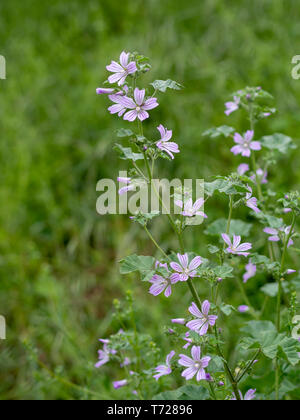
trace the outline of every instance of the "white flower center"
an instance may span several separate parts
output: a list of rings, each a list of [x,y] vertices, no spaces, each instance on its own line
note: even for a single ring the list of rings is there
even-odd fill
[[[136,110],[138,113],[141,109],[141,107],[139,106],[138,107],[137,105]]]
[[[249,146],[247,142],[244,143],[244,148],[248,148],[248,146]]]
[[[201,363],[197,362],[198,363],[194,363],[196,364],[194,365],[196,369],[200,369],[201,365]]]

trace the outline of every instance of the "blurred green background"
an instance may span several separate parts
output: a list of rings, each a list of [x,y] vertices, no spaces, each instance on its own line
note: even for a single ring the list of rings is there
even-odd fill
[[[7,341],[0,341],[0,399],[58,399],[89,398],[80,392],[52,379],[37,363],[33,353],[37,353],[39,360],[66,380],[94,390],[103,398],[118,398],[121,394],[113,390],[110,380],[118,378],[116,373],[108,367],[95,371],[99,336],[104,337],[118,329],[111,319],[113,297],[121,298],[129,287],[136,295],[139,327],[165,346],[161,331],[162,317],[167,321],[186,307],[188,297],[177,294],[171,300],[149,297],[146,287],[135,277],[120,278],[117,261],[129,253],[151,254],[155,252],[142,231],[125,217],[99,217],[95,210],[97,181],[102,178],[114,178],[124,166],[112,150],[116,129],[128,124],[107,112],[108,100],[96,96],[95,90],[107,77],[105,66],[123,51],[137,51],[151,58],[153,70],[144,77],[145,85],[156,79],[173,79],[186,86],[182,92],[169,91],[158,100],[161,106],[152,112],[145,129],[152,133],[160,122],[172,129],[182,151],[173,164],[162,162],[161,173],[166,176],[209,179],[211,175],[227,174],[234,170],[238,162],[229,151],[231,143],[203,138],[202,132],[214,125],[230,124],[241,130],[248,128],[244,114],[234,114],[229,120],[224,114],[224,103],[232,92],[246,86],[261,86],[274,95],[279,114],[260,124],[258,134],[282,132],[297,139],[300,120],[299,104],[300,82],[291,79],[292,57],[299,53],[299,2],[295,0],[192,0],[185,2],[178,0],[120,0],[53,1],[47,4],[36,0],[10,0],[0,4],[1,54],[7,58],[7,80],[0,80],[1,140],[0,147],[0,312],[7,319]],[[299,149],[291,157],[283,156],[269,176],[284,192],[299,186]],[[186,237],[190,249],[207,257],[202,225]],[[154,233],[166,248],[176,246],[170,230],[163,221],[153,225]],[[217,201],[207,209],[212,220],[224,216],[226,202]]]

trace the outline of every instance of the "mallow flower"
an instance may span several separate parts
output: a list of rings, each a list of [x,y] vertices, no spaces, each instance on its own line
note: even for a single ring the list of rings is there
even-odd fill
[[[189,312],[194,316],[197,318],[188,322],[186,325],[188,328],[199,333],[200,337],[206,334],[208,330],[209,326],[214,326],[218,317],[214,315],[209,315],[210,308],[210,304],[208,300],[205,300],[202,304],[201,312],[200,310],[194,302],[193,302],[189,308]]]
[[[259,208],[257,206],[257,198],[256,198],[252,196],[253,192],[252,188],[249,186],[247,186],[249,192],[246,195],[246,206],[253,210],[256,214],[257,213],[261,212]]]
[[[248,130],[243,137],[238,133],[235,133],[234,138],[234,140],[236,144],[231,150],[232,153],[236,155],[240,154],[245,157],[250,157],[251,155],[251,150],[255,150],[256,151],[261,150],[261,146],[260,142],[256,141],[252,141],[254,135],[254,131],[252,130]]]
[[[186,281],[190,278],[197,277],[197,269],[203,262],[202,258],[199,256],[195,257],[189,264],[189,259],[188,254],[180,255],[182,254],[177,254],[177,258],[178,258],[180,264],[179,264],[175,262],[171,262],[170,264],[171,268],[177,273],[172,274],[171,276],[171,280],[175,282],[180,281]]]
[[[250,390],[249,389],[245,395],[244,397],[241,392],[240,390],[239,392],[241,400],[253,400],[255,397],[256,389],[251,389]],[[234,394],[232,400],[236,400],[236,398]]]
[[[131,183],[132,181],[132,179],[130,178],[122,177],[118,177],[119,184],[120,183],[127,184],[127,185],[119,189],[119,195],[123,195],[129,191],[131,191],[135,190],[135,186]]]
[[[211,358],[207,356],[202,358],[201,357],[201,350],[200,346],[193,346],[191,350],[191,354],[192,358],[189,357],[183,354],[179,354],[180,358],[178,362],[181,366],[188,367],[182,372],[182,376],[187,380],[191,380],[196,374],[197,381],[206,380],[206,374],[205,369],[209,364]]]
[[[181,214],[186,217],[203,216],[201,217],[207,218],[207,215],[203,212],[199,210],[203,207],[205,201],[203,198],[199,198],[193,205],[193,201],[194,200],[190,199],[184,203],[180,200],[178,200],[174,203],[179,207],[183,209],[183,210]]]
[[[248,280],[256,275],[257,270],[257,266],[250,261],[246,266],[246,273],[244,273],[243,278],[243,282],[246,283],[247,283]]]
[[[127,385],[128,383],[128,382],[125,378],[125,380],[114,381],[113,383],[113,387],[116,389],[118,389]]]
[[[253,247],[251,243],[245,243],[241,244],[241,236],[238,236],[234,235],[233,240],[233,242],[231,242],[230,236],[225,233],[221,235],[225,243],[228,245],[227,252],[236,255],[245,256],[245,257],[249,256],[249,252],[245,252],[249,250]]]
[[[172,159],[174,159],[174,154],[172,153],[180,153],[179,146],[174,142],[169,142],[172,137],[172,130],[168,130],[160,124],[157,128],[160,133],[161,137],[161,138],[156,144],[159,149],[167,153],[171,158]]]
[[[133,74],[137,71],[137,67],[135,62],[133,61],[129,62],[129,59],[130,53],[126,53],[123,51],[120,56],[120,60],[118,64],[116,61],[112,61],[111,64],[106,67],[106,69],[110,72],[114,73],[113,75],[109,76],[108,81],[112,84],[118,82],[119,87],[120,86],[124,84],[126,79],[129,74]]]
[[[153,377],[157,380],[162,376],[168,375],[172,373],[171,364],[171,360],[174,356],[175,355],[175,351],[172,351],[167,355],[166,360],[166,364],[164,365],[160,365],[155,368],[156,373]]]
[[[131,122],[135,121],[137,117],[141,122],[150,117],[147,111],[155,108],[159,105],[157,102],[157,98],[152,97],[145,100],[145,89],[140,90],[137,87],[134,91],[134,99],[130,98],[126,96],[119,96],[118,103],[127,109],[130,109],[130,111],[126,112],[123,118]]]
[[[166,297],[169,297],[172,293],[172,287],[171,289],[172,284],[178,283],[176,282],[179,280],[172,278],[172,275],[168,278],[164,278],[163,276],[155,274],[150,281],[152,284],[149,290],[149,293],[155,296],[157,296],[163,292]]]
[[[237,171],[239,175],[243,175],[249,171],[250,169],[249,165],[245,163],[241,163],[243,164],[240,164],[237,170]]]
[[[109,340],[105,339],[99,339],[99,341],[103,343],[103,350],[99,350],[98,353],[98,361],[95,365],[96,368],[98,368],[105,364],[109,362],[110,358],[110,354],[116,354],[116,352],[114,349],[110,349],[108,348]]]
[[[226,108],[225,113],[228,116],[239,108],[240,100],[240,98],[236,96],[234,96],[233,101],[226,102],[225,105]]]
[[[291,228],[291,226],[288,226],[284,228],[277,229],[270,227],[265,228],[263,231],[269,235],[269,236],[268,240],[272,242],[279,242],[280,240],[280,233],[283,232],[284,232],[285,235],[289,235]],[[294,242],[290,237],[290,239],[287,246],[288,248],[294,244]]]

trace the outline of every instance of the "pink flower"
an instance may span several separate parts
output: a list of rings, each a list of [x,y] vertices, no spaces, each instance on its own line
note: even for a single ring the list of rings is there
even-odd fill
[[[255,211],[255,213],[257,213],[261,212],[259,208],[257,206],[257,198],[253,197],[252,198],[253,191],[251,187],[249,186],[247,186],[249,191],[250,192],[246,194],[246,206]]]
[[[267,184],[268,182],[267,178],[268,174],[268,172],[266,171],[264,171],[260,168],[256,170],[257,177],[254,175],[253,175],[249,178],[253,180],[252,181],[256,183],[258,177],[258,182],[259,180],[261,184]]]
[[[242,305],[238,307],[238,311],[241,313],[245,313],[249,311],[249,307],[246,305]]]
[[[98,88],[97,87],[96,92],[98,95],[105,94],[112,94],[116,91],[115,90],[114,88]]]
[[[287,275],[290,275],[296,273],[296,270],[292,269],[288,269],[286,272]]]
[[[226,251],[232,254],[239,255],[247,257],[250,253],[244,252],[252,248],[252,244],[251,243],[247,243],[241,244],[241,236],[238,236],[234,235],[232,244],[230,237],[226,234],[222,234],[222,237],[225,243],[229,246]]]
[[[206,374],[205,369],[209,364],[211,358],[207,356],[202,358],[201,357],[201,350],[200,346],[193,346],[191,352],[192,358],[189,357],[183,354],[179,354],[180,358],[178,362],[181,366],[188,367],[182,372],[182,376],[187,380],[191,380],[196,374],[197,381],[206,380]]]
[[[250,389],[245,395],[245,396],[244,398],[242,394],[240,390],[239,393],[242,401],[243,400],[253,400],[255,397],[256,389]],[[236,400],[235,394],[232,399],[232,400]]]
[[[155,108],[159,105],[157,102],[157,98],[150,98],[145,101],[145,90],[139,90],[137,87],[134,91],[134,100],[126,96],[119,96],[118,103],[127,109],[131,109],[132,110],[127,112],[124,116],[124,120],[127,120],[131,122],[135,121],[137,117],[141,122],[150,117],[147,111]]]
[[[169,141],[172,137],[172,130],[167,130],[167,128],[164,128],[162,124],[157,128],[161,135],[161,138],[156,144],[159,149],[166,152],[173,160],[174,158],[173,152],[174,153],[180,153],[180,151],[178,145],[174,142],[169,142]]]
[[[121,96],[116,94],[112,94],[114,95],[110,95],[109,98],[111,101],[115,103],[115,104],[109,107],[108,110],[111,114],[115,114],[118,113],[118,116],[121,117],[126,111],[126,107],[120,102]]]
[[[246,265],[246,272],[243,276],[243,282],[246,283],[247,283],[248,280],[256,275],[257,268],[256,265],[250,262]]]
[[[214,326],[218,317],[214,315],[208,315],[210,310],[210,304],[208,300],[205,300],[202,305],[201,312],[195,303],[193,302],[191,306],[189,308],[189,312],[197,318],[197,319],[190,321],[186,324],[187,327],[192,330],[198,332],[200,336],[202,336],[206,334],[208,330],[209,326]]]
[[[207,218],[207,216],[204,212],[200,211],[199,210],[203,207],[204,203],[204,199],[200,198],[193,204],[192,198],[191,200],[190,198],[187,202],[183,203],[180,199],[174,203],[179,207],[183,209],[182,215],[186,217],[203,216],[201,217]]]
[[[228,116],[233,112],[237,110],[239,108],[240,98],[236,96],[234,96],[234,101],[226,102],[225,105],[226,107],[225,114]]]
[[[109,340],[101,339],[98,341],[101,341],[103,344],[103,350],[99,350],[98,353],[98,357],[99,361],[95,364],[95,367],[98,368],[107,363],[110,359],[110,354],[116,354],[116,351],[108,348]]]
[[[240,164],[237,170],[237,171],[239,175],[243,175],[249,171],[250,169],[249,165],[245,163],[241,163],[243,164]]]
[[[127,186],[125,186],[119,189],[119,195],[123,195],[129,191],[133,191],[135,190],[135,186],[131,184],[132,179],[131,178],[119,177],[118,176],[118,181],[122,184],[127,184]]]
[[[125,379],[126,380],[114,381],[113,383],[113,387],[116,389],[118,389],[127,385],[128,381]]]
[[[183,318],[179,318],[175,319],[172,319],[171,322],[176,324],[183,325],[185,324],[185,319]]]
[[[163,276],[155,274],[150,281],[152,284],[149,290],[149,293],[155,296],[157,296],[163,292],[166,297],[169,297],[172,293],[171,285],[176,283],[178,280],[172,278],[172,276],[165,278]],[[169,270],[167,264],[162,264],[158,263],[159,265],[160,266],[164,268],[169,272]]]
[[[122,52],[120,56],[120,63],[113,61],[105,68],[110,72],[114,73],[113,75],[109,76],[108,80],[111,84],[114,83],[118,82],[119,87],[120,86],[124,84],[126,79],[129,74],[134,74],[137,70],[136,63],[132,61],[132,62],[128,63],[130,54],[128,53]]]
[[[263,231],[269,235],[270,235],[268,239],[268,240],[272,242],[276,242],[280,241],[280,232],[282,232],[286,235],[289,235],[291,228],[291,226],[288,226],[288,227],[277,229],[269,227],[265,228]],[[288,243],[288,247],[292,246],[294,243],[294,241],[290,238],[289,242]]]
[[[175,354],[175,351],[172,351],[167,355],[166,360],[166,365],[160,365],[155,368],[156,373],[153,377],[157,380],[162,376],[171,374],[172,372],[171,365],[170,367],[171,361]]]
[[[245,157],[250,157],[251,153],[251,150],[261,150],[261,146],[260,142],[256,141],[252,141],[254,135],[254,131],[248,129],[243,138],[239,133],[235,133],[234,138],[234,140],[237,145],[232,148],[231,151],[236,155],[240,154]]]
[[[197,277],[197,268],[203,263],[202,259],[199,255],[193,259],[189,265],[189,258],[187,254],[182,255],[178,254],[177,255],[178,259],[180,263],[181,264],[179,264],[175,262],[171,262],[170,265],[173,270],[177,272],[171,275],[171,279],[173,282],[182,281],[186,281],[191,277]]]

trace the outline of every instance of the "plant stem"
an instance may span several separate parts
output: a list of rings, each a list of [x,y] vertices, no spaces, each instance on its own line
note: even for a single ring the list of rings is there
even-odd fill
[[[282,286],[282,281],[285,279],[281,276],[283,275],[286,253],[287,253],[288,245],[294,229],[296,221],[296,216],[294,211],[293,213],[293,218],[292,223],[289,234],[286,236],[281,260],[280,275],[277,280],[278,284],[277,304],[276,317],[276,325],[278,333],[280,332],[281,328],[281,308]],[[276,400],[279,400],[280,374],[280,368],[279,359],[277,355],[275,363],[275,388]]]
[[[233,197],[234,196],[230,195],[229,208],[229,213],[227,223],[226,234],[229,235],[230,231],[231,222],[232,218],[233,210]]]
[[[214,328],[216,340],[217,341],[216,348],[218,355],[222,358],[224,369],[229,379],[235,396],[237,400],[241,400],[241,398],[239,392],[237,383],[226,360],[225,359],[220,348],[219,341],[219,339],[216,324]]]
[[[237,380],[238,384],[242,379],[252,366],[259,355],[261,353],[261,349],[259,349],[256,353],[252,360],[253,361],[250,361],[248,365],[246,367],[243,372],[239,377]]]
[[[147,227],[148,226],[144,226],[144,228],[148,236],[153,243],[159,251],[163,254],[165,258],[169,260],[169,257],[168,256],[158,244],[151,233],[150,232]]]

